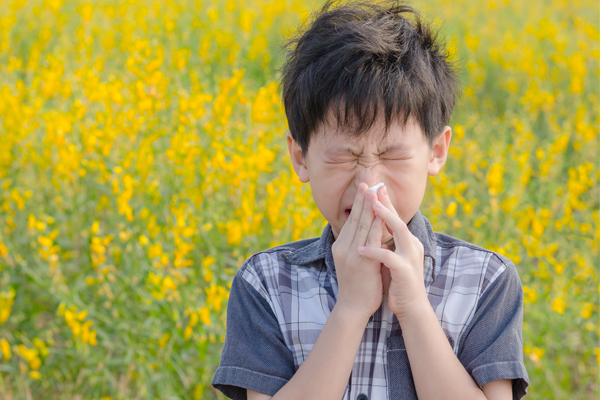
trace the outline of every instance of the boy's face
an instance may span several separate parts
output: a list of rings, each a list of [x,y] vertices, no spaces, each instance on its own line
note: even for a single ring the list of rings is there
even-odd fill
[[[380,182],[384,183],[394,209],[406,224],[410,221],[419,208],[424,196],[428,175],[436,176],[445,163],[451,138],[451,130],[447,126],[435,140],[431,150],[419,125],[412,118],[403,129],[396,122],[391,125],[387,137],[383,140],[384,122],[380,117],[367,134],[359,139],[351,138],[342,132],[336,133],[335,125],[330,126],[324,124],[321,133],[312,137],[305,159],[302,156],[301,149],[288,132],[287,136],[288,146],[294,168],[301,182],[310,182],[313,197],[318,208],[327,221],[331,224],[334,237],[336,240],[349,215],[349,210],[353,204],[360,183],[364,182],[370,187]],[[386,244],[391,248],[393,244],[392,234],[384,228],[381,242]],[[379,201],[384,197],[380,193]]]

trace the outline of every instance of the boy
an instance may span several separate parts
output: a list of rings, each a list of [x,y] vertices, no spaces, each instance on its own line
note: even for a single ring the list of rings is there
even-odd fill
[[[517,400],[525,395],[529,379],[522,360],[522,287],[514,264],[506,257],[433,230],[419,210],[429,175],[436,175],[445,164],[451,137],[449,122],[458,89],[458,77],[437,39],[412,8],[398,3],[353,3],[335,7],[328,1],[306,31],[289,43],[292,47],[283,70],[283,100],[290,130],[286,137],[294,169],[302,182],[310,182],[316,205],[328,222],[321,237],[293,242],[257,253],[245,261],[233,279],[227,312],[227,332],[220,363],[211,384],[233,399],[455,399]],[[376,192],[367,188],[383,182]]]

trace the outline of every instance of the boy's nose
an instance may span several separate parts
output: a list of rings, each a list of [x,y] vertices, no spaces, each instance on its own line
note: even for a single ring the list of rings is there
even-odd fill
[[[367,169],[363,169],[356,177],[355,184],[357,189],[361,182],[367,183],[368,187],[372,187],[380,183],[385,181],[379,172],[372,168]]]

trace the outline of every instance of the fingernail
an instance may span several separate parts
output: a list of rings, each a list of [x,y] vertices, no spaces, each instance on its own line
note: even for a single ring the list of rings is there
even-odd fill
[[[358,248],[358,252],[360,253],[364,253],[366,251],[366,247],[362,246],[359,246]]]
[[[363,184],[362,186],[362,182],[359,186],[358,191],[362,194],[364,194],[366,190],[365,189]]]
[[[387,196],[388,192],[387,194],[387,188],[384,186],[383,185],[382,194]]]
[[[374,204],[375,208],[379,208],[378,209],[383,207],[382,203],[377,200]]]

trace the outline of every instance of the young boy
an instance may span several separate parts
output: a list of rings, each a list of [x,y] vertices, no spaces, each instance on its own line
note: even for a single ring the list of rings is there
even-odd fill
[[[442,46],[413,9],[403,4],[367,2],[342,5],[325,4],[308,28],[288,44],[291,49],[283,70],[283,100],[290,130],[286,138],[295,171],[302,182],[310,182],[315,203],[328,222],[320,238],[297,241],[259,252],[245,261],[233,280],[227,311],[227,332],[220,363],[211,384],[232,399],[375,399],[475,399],[506,400],[524,397],[529,381],[522,356],[522,287],[515,265],[504,256],[433,230],[429,222],[419,211],[429,175],[436,175],[445,164],[452,132],[448,125],[459,85],[457,75]],[[377,191],[367,189],[383,182]]]

